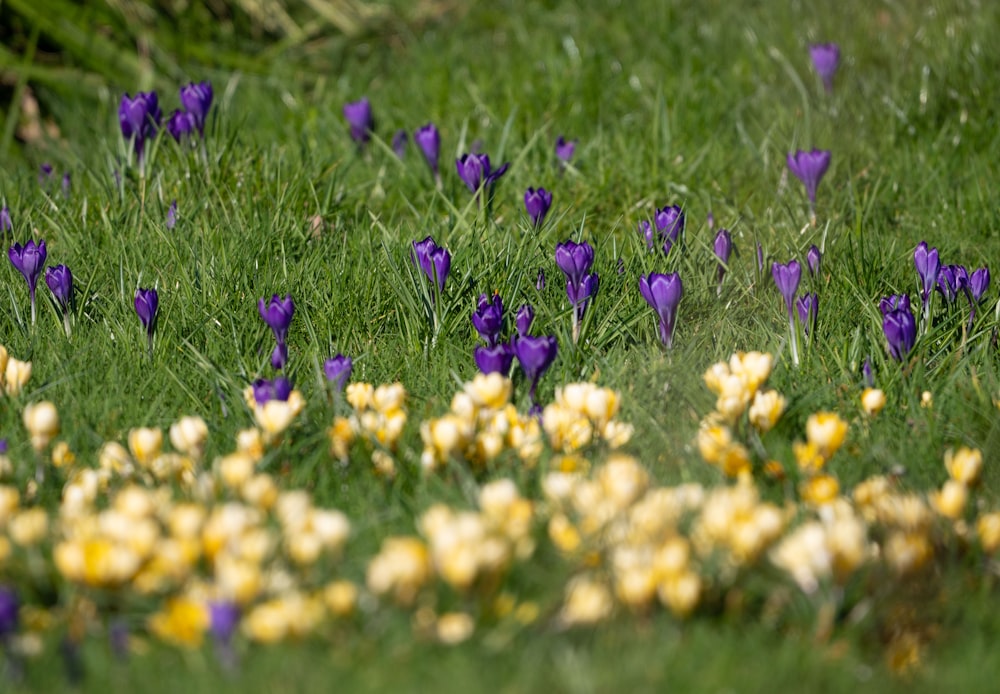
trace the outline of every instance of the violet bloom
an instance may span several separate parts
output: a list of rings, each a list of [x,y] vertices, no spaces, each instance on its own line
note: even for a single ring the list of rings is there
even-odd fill
[[[555,145],[555,154],[562,164],[568,163],[574,157],[577,140],[567,140],[564,136],[560,135],[557,139]]]
[[[499,373],[505,376],[509,375],[515,352],[509,343],[498,343],[491,346],[477,346],[474,350],[474,360],[479,371],[484,374]]]
[[[502,176],[510,168],[507,162],[494,172],[487,154],[468,153],[461,156],[456,162],[457,171],[460,178],[472,193],[478,193],[481,188],[487,188]]]
[[[440,134],[436,126],[432,122],[414,131],[414,140],[421,151],[436,180],[439,178],[439,161],[441,141],[440,140]]]
[[[71,272],[67,266],[61,264],[46,269],[45,276],[46,283],[58,305],[64,314],[69,312],[72,300],[73,290],[73,280]]]
[[[175,227],[177,219],[177,200],[174,199],[168,209],[166,217],[166,229],[171,230]]]
[[[49,163],[45,162],[40,165],[39,176],[39,184],[44,187],[51,181],[54,171],[53,166]]]
[[[404,157],[408,141],[408,135],[405,129],[399,129],[393,136],[391,146],[397,157],[401,159]]]
[[[594,261],[594,249],[588,242],[577,243],[571,240],[557,244],[555,254],[556,264],[565,275],[568,281],[578,286],[590,271]]]
[[[272,352],[270,360],[273,369],[280,371],[285,367],[288,361],[288,348],[286,342],[278,342]]]
[[[158,97],[155,91],[138,93],[133,100],[127,93],[123,95],[119,109],[119,121],[123,137],[127,140],[132,140],[137,157],[142,160],[146,140],[155,136],[162,119],[162,112],[158,104]]]
[[[225,643],[230,641],[239,623],[240,617],[240,609],[238,605],[232,602],[224,601],[209,602],[209,628],[213,636],[217,641]]]
[[[916,340],[917,326],[913,314],[907,309],[900,308],[889,312],[883,318],[883,331],[888,343],[890,355],[897,361],[903,361],[906,356],[912,349]]]
[[[638,234],[644,239],[648,251],[653,252],[655,245],[655,234],[653,226],[648,220],[641,220],[638,225]]]
[[[833,43],[818,44],[810,45],[809,50],[814,69],[821,79],[827,92],[832,92],[833,86],[833,79],[839,66],[840,58],[840,50],[838,45]]]
[[[552,201],[552,194],[543,188],[534,189],[536,188],[529,187],[524,194],[524,202],[527,213],[535,229],[540,228],[550,208]]]
[[[293,317],[295,308],[291,295],[287,294],[282,298],[275,294],[268,300],[264,297],[260,298],[258,302],[259,315],[272,331],[276,341],[279,345],[285,343],[290,324]]]
[[[798,150],[793,156],[790,152],[787,156],[787,164],[792,173],[804,184],[810,204],[810,214],[815,222],[815,208],[817,187],[829,167],[831,159],[831,151],[814,149],[810,151]]]
[[[471,317],[472,324],[482,339],[491,347],[495,346],[498,342],[503,325],[503,304],[499,293],[494,293],[491,299],[485,294],[480,294],[477,307]]]
[[[797,340],[794,322],[794,307],[795,297],[801,278],[801,264],[794,259],[783,265],[773,261],[772,266],[772,276],[785,301],[789,323],[790,343],[793,365],[797,367],[799,363],[797,348]]]
[[[360,146],[368,142],[375,128],[375,124],[370,103],[367,98],[363,98],[358,101],[346,103],[343,107],[343,114],[349,125],[351,138]]]
[[[814,333],[815,328],[818,315],[818,295],[815,293],[807,293],[796,300],[796,308],[800,324],[803,326],[804,333],[807,337]]]
[[[5,203],[0,210],[0,234],[6,235],[7,232],[12,232],[13,230],[12,220],[8,206]]]
[[[941,266],[937,248],[929,248],[925,241],[921,241],[914,250],[914,264],[921,281],[921,296],[924,312],[925,321],[929,319],[931,295],[937,281]]]
[[[862,367],[862,373],[865,384],[868,388],[874,387],[874,377],[870,357],[866,357]]]
[[[181,103],[192,118],[193,124],[197,129],[200,135],[204,137],[204,129],[206,121],[213,99],[213,90],[211,85],[207,80],[199,83],[192,82],[181,88],[179,93]]]
[[[351,358],[338,353],[338,354],[324,361],[324,371],[326,378],[338,391],[342,391],[345,387],[351,376],[353,368],[353,361]]]
[[[539,267],[538,273],[536,279],[536,290],[540,292],[543,291],[546,285],[546,277],[543,269]]]
[[[443,291],[446,280],[450,270],[451,256],[447,250],[437,245],[431,236],[427,236],[422,242],[412,241],[413,251],[410,256],[414,263],[418,265],[431,282],[437,285],[439,291]]]
[[[39,241],[37,245],[34,240],[30,240],[23,246],[16,243],[8,249],[8,255],[10,262],[22,275],[28,285],[31,306],[32,324],[35,324],[36,308],[36,303],[35,299],[37,282],[45,263],[47,253],[45,241]]]
[[[683,285],[678,273],[651,273],[647,276],[641,275],[639,281],[639,288],[643,297],[659,316],[659,329],[661,341],[666,348],[671,348],[676,321],[677,309],[683,294]]]
[[[180,110],[174,110],[167,121],[166,129],[175,140],[180,143],[182,139],[187,137],[194,132],[197,127],[197,123],[194,115],[188,112]]]
[[[654,219],[657,230],[663,243],[662,247],[665,255],[669,253],[671,249],[677,242],[685,227],[685,216],[681,207],[677,205],[672,205],[656,210]]]
[[[527,304],[521,305],[516,314],[515,325],[517,333],[522,336],[528,334],[534,319],[534,310],[531,305]]]
[[[972,300],[978,303],[982,298],[988,289],[990,284],[991,277],[988,267],[985,266],[974,271],[969,278],[969,287],[971,294]]]
[[[963,266],[957,265],[943,265],[939,270],[937,281],[937,289],[941,293],[947,304],[953,304],[959,293],[968,289],[968,275],[967,271]]]
[[[0,641],[6,641],[6,639],[16,632],[19,626],[19,613],[20,603],[15,589],[5,586],[0,586]]]
[[[138,288],[135,293],[134,306],[137,314],[143,327],[146,331],[149,351],[152,355],[153,343],[153,337],[156,327],[158,312],[158,294],[155,288]]]
[[[756,254],[758,270],[759,273],[763,273],[764,269],[764,251],[761,243],[757,241],[756,248]]]
[[[512,339],[511,344],[523,372],[530,383],[530,398],[533,404],[537,406],[536,392],[537,386],[541,377],[554,361],[558,351],[558,342],[554,336],[537,337],[526,335],[524,336],[516,336]]]
[[[783,265],[777,262],[772,262],[772,276],[774,281],[785,301],[787,312],[790,320],[793,316],[793,310],[795,297],[801,278],[801,264],[794,259]]]
[[[902,309],[909,311],[911,307],[910,300],[908,295],[890,295],[882,298],[879,303],[879,308],[883,317],[891,311]]]
[[[713,245],[713,250],[718,261],[717,276],[718,292],[721,293],[723,279],[728,265],[732,250],[732,242],[731,233],[725,229],[720,229],[716,234]]]
[[[291,393],[292,389],[290,381],[284,376],[279,376],[272,380],[260,378],[254,381],[252,385],[253,394],[256,404],[261,406],[270,400],[287,401]]]
[[[816,245],[811,245],[806,255],[807,265],[808,270],[811,277],[815,277],[819,275],[822,253]]]
[[[585,276],[579,284],[574,285],[571,281],[567,280],[567,285],[566,289],[568,298],[575,311],[574,320],[574,342],[579,338],[578,333],[587,307],[591,299],[596,296],[599,286],[599,278],[596,273],[592,273]]]

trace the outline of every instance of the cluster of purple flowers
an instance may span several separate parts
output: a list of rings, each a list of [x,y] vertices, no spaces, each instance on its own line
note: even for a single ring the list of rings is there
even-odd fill
[[[24,278],[28,286],[31,308],[32,324],[36,319],[36,288],[47,258],[46,242],[42,240],[37,243],[33,240],[29,240],[23,245],[15,242],[8,250],[8,257],[12,265]],[[73,280],[72,273],[66,265],[62,264],[45,269],[45,280],[57,306],[63,314],[68,331],[73,299]],[[4,206],[7,216],[6,223],[10,223],[9,213]]]
[[[444,288],[451,266],[451,253],[443,247],[437,245],[432,236],[428,235],[424,240],[412,242],[413,249],[411,255],[411,259],[423,272],[439,292],[443,292]]]
[[[120,128],[124,139],[131,142],[138,161],[143,162],[147,142],[156,136],[162,124],[163,117],[156,91],[138,92],[134,98],[127,93],[122,96],[118,112]],[[208,81],[197,83],[191,83],[180,88],[179,92],[182,108],[173,111],[167,121],[166,129],[177,142],[197,131],[203,138],[206,121],[213,99],[213,89]]]
[[[258,310],[261,318],[272,331],[276,344],[271,356],[272,367],[276,370],[281,370],[286,366],[288,358],[287,335],[295,310],[294,303],[290,294],[286,294],[283,298],[275,293],[268,301],[265,296],[258,300]]]
[[[671,205],[656,210],[652,224],[649,220],[642,220],[639,224],[638,229],[640,236],[644,239],[649,252],[653,252],[658,245],[662,250],[664,255],[668,255],[673,247],[680,240],[685,228],[685,216],[681,207],[677,205]]]
[[[597,295],[599,280],[597,273],[591,271],[594,260],[594,249],[588,242],[575,243],[571,239],[556,245],[555,256],[556,264],[566,277],[566,292],[573,310],[573,319],[572,328],[574,342],[578,341],[584,315],[590,302]]]

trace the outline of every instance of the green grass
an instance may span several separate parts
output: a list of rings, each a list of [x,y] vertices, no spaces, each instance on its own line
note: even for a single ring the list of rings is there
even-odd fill
[[[904,487],[922,491],[942,484],[944,449],[959,444],[981,447],[987,467],[976,497],[991,508],[1000,500],[1000,420],[992,401],[1000,395],[993,288],[969,336],[963,336],[964,313],[945,316],[919,341],[906,370],[886,356],[877,301],[884,294],[916,291],[911,249],[922,239],[939,248],[943,262],[994,266],[1000,247],[992,174],[1000,149],[995,112],[999,7],[970,1],[810,4],[642,2],[611,6],[553,1],[526,7],[510,2],[464,5],[432,22],[400,22],[374,35],[324,37],[271,52],[274,60],[233,73],[231,56],[193,50],[140,85],[130,62],[110,67],[96,54],[81,69],[102,71],[100,87],[29,77],[30,85],[61,130],[62,140],[14,147],[0,174],[0,198],[12,208],[16,239],[45,238],[50,262],[70,265],[77,283],[76,325],[70,340],[41,286],[38,323],[30,326],[26,287],[12,267],[0,272],[0,343],[35,366],[26,394],[0,403],[0,430],[15,460],[31,460],[21,405],[46,398],[58,404],[64,437],[86,465],[106,439],[123,442],[132,426],[166,427],[185,413],[210,422],[209,458],[231,451],[234,432],[252,424],[240,391],[256,377],[269,374],[270,333],[257,316],[257,298],[290,292],[297,306],[289,338],[291,374],[309,404],[287,441],[264,461],[271,473],[288,467],[282,482],[313,489],[318,503],[343,509],[356,525],[342,573],[357,580],[384,536],[414,532],[414,518],[435,500],[465,503],[456,476],[421,478],[419,421],[442,414],[459,385],[474,375],[472,313],[477,295],[499,289],[507,306],[536,305],[535,334],[557,334],[561,353],[539,388],[545,402],[560,383],[587,379],[622,391],[622,418],[637,428],[629,448],[661,483],[722,481],[691,444],[714,399],[700,379],[707,366],[737,350],[773,351],[778,357],[771,383],[789,398],[789,410],[767,441],[787,456],[811,412],[832,408],[851,422],[848,445],[830,464],[844,487],[902,465]],[[158,646],[122,665],[99,642],[86,646],[87,686],[285,689],[287,672],[303,673],[298,689],[465,689],[602,691],[630,689],[760,690],[989,688],[995,677],[990,638],[1000,626],[986,570],[963,561],[975,587],[928,612],[934,631],[914,680],[897,679],[886,668],[885,610],[855,622],[840,614],[831,638],[813,638],[815,609],[805,604],[789,624],[767,624],[753,608],[742,615],[700,615],[682,626],[664,616],[620,619],[596,631],[559,632],[548,615],[526,630],[487,629],[455,651],[413,640],[405,613],[373,616],[308,644],[246,649],[242,679],[221,679],[209,650],[190,656]],[[345,470],[331,463],[324,433],[337,408],[326,399],[321,362],[338,351],[355,357],[354,380],[405,383],[411,413],[396,483],[375,479],[360,456]],[[116,117],[119,95],[156,83],[165,112],[178,105],[173,85],[208,78],[216,87],[205,160],[162,137],[150,153],[145,180],[123,166]],[[754,259],[758,241],[771,261],[801,257],[813,242],[824,249],[822,277],[803,282],[820,296],[819,326],[798,370],[791,368],[781,299]],[[577,346],[570,341],[570,312],[552,251],[569,237],[593,243],[601,286]],[[426,326],[409,248],[429,233],[454,254],[436,340]],[[679,270],[686,286],[672,352],[658,345],[655,318],[638,293],[639,274]],[[494,162],[512,161],[487,216],[472,201],[451,162],[478,140]],[[659,206],[683,204],[688,220],[684,255],[647,256],[634,228]],[[833,163],[819,189],[816,228],[810,227],[805,193],[785,167],[786,152],[813,146],[833,150]],[[385,144],[398,127],[411,131],[431,120],[443,131],[440,192],[412,144],[401,162]],[[544,554],[542,567],[518,569],[509,585],[555,606],[568,568]],[[360,157],[347,135],[340,107],[364,94],[374,105],[379,138]],[[808,61],[809,42],[838,41],[844,58],[832,96],[825,94]],[[733,233],[736,251],[720,298],[715,291],[708,213]],[[132,307],[134,289],[156,285],[160,291],[160,320],[152,359]],[[890,404],[870,424],[860,415],[861,363],[869,356]],[[527,185],[552,189],[555,202],[542,231],[530,229],[520,198]],[[36,181],[42,160],[74,175],[70,199]],[[551,151],[558,134],[580,138],[574,166],[561,176]],[[29,662],[29,685],[47,688],[61,683],[61,672]],[[167,231],[166,210],[176,198],[180,221]],[[42,492],[54,505],[61,482],[52,477]],[[539,267],[549,277],[544,291],[534,288]],[[934,393],[933,409],[919,407],[924,390]],[[517,404],[527,408],[526,386],[518,383]],[[783,489],[764,486],[766,496],[780,500]],[[120,191],[111,177],[115,167],[125,175]],[[515,472],[529,488],[537,476]]]

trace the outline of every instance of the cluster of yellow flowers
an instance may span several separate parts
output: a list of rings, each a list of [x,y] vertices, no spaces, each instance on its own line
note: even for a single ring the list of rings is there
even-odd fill
[[[346,389],[346,399],[354,411],[349,417],[337,416],[328,432],[332,454],[346,464],[352,445],[360,438],[372,446],[371,459],[376,471],[387,477],[393,477],[396,473],[395,454],[398,442],[407,421],[406,391],[401,383],[386,384],[375,387],[368,383],[359,382],[349,384]]]
[[[497,372],[488,375],[478,374],[453,397],[449,412],[441,417],[423,421],[420,431],[424,446],[420,461],[425,472],[433,471],[453,459],[466,461],[477,468],[497,458],[504,450],[511,449],[526,463],[535,463],[542,451],[541,431],[536,418],[520,414],[511,402],[512,382]]]

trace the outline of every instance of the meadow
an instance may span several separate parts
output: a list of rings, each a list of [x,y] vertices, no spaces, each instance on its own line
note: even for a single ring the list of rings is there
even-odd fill
[[[292,690],[713,691],[990,690],[997,677],[1000,451],[1000,301],[988,275],[1000,250],[995,192],[998,6],[970,0],[836,4],[724,2],[361,3],[290,4],[286,21],[165,3],[67,7],[48,17],[20,0],[0,5],[6,45],[0,52],[0,84],[7,109],[0,141],[0,231],[10,260],[0,277],[0,640],[3,686],[15,689]]]

